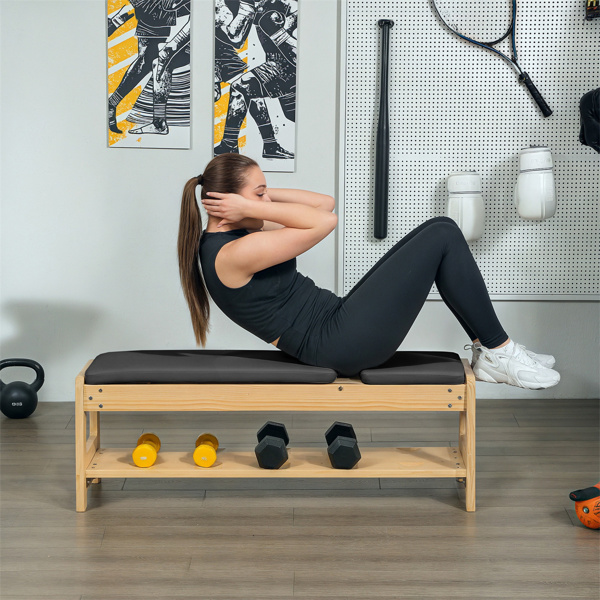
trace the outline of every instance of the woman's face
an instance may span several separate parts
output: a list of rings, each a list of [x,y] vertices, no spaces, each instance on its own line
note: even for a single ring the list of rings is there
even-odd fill
[[[266,179],[261,169],[258,167],[253,167],[248,170],[246,184],[238,193],[247,199],[262,202],[266,201],[270,202],[267,192]],[[256,230],[262,229],[264,222],[261,220],[248,218],[241,221],[240,226],[245,229]]]
[[[265,199],[267,189],[265,176],[259,167],[253,167],[248,170],[246,178],[246,185],[238,192],[247,199],[261,201],[268,201],[268,197]]]

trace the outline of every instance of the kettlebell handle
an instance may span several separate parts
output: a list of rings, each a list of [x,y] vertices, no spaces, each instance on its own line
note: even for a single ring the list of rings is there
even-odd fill
[[[5,368],[10,367],[28,367],[34,370],[36,374],[36,379],[31,385],[32,389],[36,392],[41,388],[44,382],[44,371],[41,365],[34,360],[21,358],[14,358],[12,359],[6,359],[0,360],[0,371]],[[7,385],[0,379],[0,391]]]

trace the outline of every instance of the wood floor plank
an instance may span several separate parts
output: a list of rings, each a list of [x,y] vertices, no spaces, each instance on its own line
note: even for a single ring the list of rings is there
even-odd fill
[[[147,596],[137,596],[131,595],[125,596],[121,595],[117,596],[102,596],[84,594],[80,600],[131,600],[135,598],[143,598],[143,600],[147,600]],[[250,596],[246,594],[242,596],[220,595],[212,594],[210,598],[218,598],[218,600],[240,600],[241,597],[244,600],[265,600],[265,596]],[[151,600],[172,600],[173,596],[169,595],[153,595]],[[419,597],[407,598],[403,597],[403,600],[439,600],[439,598],[420,596]],[[277,600],[297,600],[298,596],[285,595],[283,596],[277,596]],[[198,600],[198,596],[177,596],[177,600]],[[302,600],[323,600],[318,596],[302,596]],[[328,600],[348,600],[348,596],[339,596],[337,597],[328,597]],[[369,597],[353,597],[353,600],[369,600]],[[17,600],[24,600],[22,597]],[[464,600],[472,600],[468,598]]]
[[[109,573],[121,570],[142,571],[163,570],[184,573],[189,570],[192,555],[190,551],[178,552],[176,548],[172,548],[168,554],[161,554],[157,561],[157,548],[113,549],[107,551],[101,548],[56,548],[49,546],[41,548],[12,549],[2,551],[0,558],[2,572],[23,571],[62,571],[68,573],[79,570],[84,571],[98,571]]]
[[[40,521],[34,525],[26,526],[3,527],[1,545],[3,549],[18,548],[37,548],[41,547],[66,548],[100,548],[105,531],[105,526],[87,527],[47,527]]]
[[[29,443],[21,443],[9,445],[0,444],[0,466],[7,464],[31,464],[37,462],[41,459],[72,458],[74,451],[74,443],[68,443],[62,444],[50,442],[45,444],[35,442]]]
[[[578,581],[572,576],[565,582],[545,571],[536,574],[533,570],[526,570],[525,575],[513,578],[513,571],[509,573],[497,569],[495,565],[479,565],[478,571],[468,566],[465,571],[448,569],[443,570],[431,569],[430,575],[420,580],[414,579],[408,574],[397,574],[387,571],[364,571],[360,569],[328,572],[324,571],[295,571],[294,586],[295,594],[301,596],[319,593],[323,599],[331,595],[346,594],[348,598],[370,594],[370,598],[389,597],[403,597],[397,594],[418,595],[420,590],[441,598],[449,599],[471,597],[486,599],[526,598],[549,599],[585,598],[587,600],[597,600],[597,587],[595,582]],[[521,574],[526,567],[514,564],[515,569]],[[542,575],[551,578],[540,581]],[[480,572],[483,576],[477,577]]]
[[[544,405],[531,406],[528,404],[524,404],[514,407],[511,411],[517,420],[521,417],[533,417],[541,415],[551,415],[556,418],[572,418],[575,414],[579,416],[587,415],[592,419],[600,416],[600,401],[596,399],[590,399],[586,401],[580,400],[572,402],[568,401]]]
[[[517,419],[519,427],[552,427],[571,428],[588,427],[594,422],[594,415],[582,414],[578,416],[551,415],[546,412],[541,415],[535,416],[522,416]],[[595,421],[597,424],[597,415]]]
[[[466,565],[458,573],[450,558],[457,551],[447,547],[445,556],[436,552],[431,559],[428,553],[431,547],[417,548],[414,552],[408,547],[400,548],[387,545],[365,544],[363,553],[358,546],[349,552],[339,543],[294,547],[271,540],[262,540],[262,545],[249,549],[227,546],[229,553],[223,552],[218,548],[216,554],[205,552],[192,559],[191,571],[215,568],[231,561],[242,569],[260,568],[266,564],[273,564],[278,570],[291,571],[327,571],[336,573],[348,571],[348,566],[353,565],[367,578],[373,573],[385,573],[400,585],[405,581],[420,581],[427,584],[449,582],[457,579],[500,586],[508,576],[514,582],[526,583],[552,581],[569,582],[573,585],[594,583],[593,569],[594,563],[590,560],[578,563],[576,557],[544,558],[532,558],[533,549],[529,549],[529,556],[520,556],[508,560],[504,557],[492,558],[477,556],[475,552],[465,552],[463,558]],[[336,591],[349,593],[349,588],[343,585]],[[493,567],[497,562],[501,559],[500,568]]]
[[[293,572],[283,572],[272,569],[255,569],[247,570],[222,568],[218,570],[210,569],[183,573],[155,570],[148,568],[134,570],[118,568],[108,576],[104,571],[72,571],[66,578],[64,571],[35,571],[28,573],[17,571],[3,573],[2,590],[7,594],[35,595],[42,589],[49,589],[65,595],[82,594],[97,594],[105,600],[111,596],[121,595],[125,589],[134,591],[131,597],[154,597],[157,590],[169,590],[171,598],[194,595],[198,598],[228,595],[243,598],[245,594],[277,598],[293,595]]]
[[[583,471],[575,470],[576,464],[573,471],[560,473],[556,472],[534,472],[517,474],[511,471],[482,471],[477,473],[478,489],[484,488],[493,490],[503,487],[508,490],[519,489],[523,490],[528,489],[534,489],[541,493],[546,487],[551,488],[561,488],[570,491],[577,489],[581,489],[581,481],[588,481],[596,479],[597,473],[584,470]]]
[[[512,441],[508,443],[489,441],[479,441],[477,443],[477,456],[493,456],[497,457],[504,456],[527,456],[531,457],[546,456],[559,456],[576,457],[583,456],[596,457],[600,455],[600,443],[596,440],[580,441],[576,443],[565,441]]]
[[[268,518],[270,523],[284,525],[293,523],[292,508],[265,508],[253,507],[252,511],[241,507],[224,509],[214,506],[203,507],[201,499],[196,506],[173,508],[165,512],[164,506],[154,509],[150,506],[141,511],[137,506],[128,509],[120,508],[117,513],[109,508],[105,509],[101,506],[96,510],[90,510],[83,513],[75,513],[71,510],[49,510],[25,509],[14,519],[14,527],[24,527],[37,517],[45,526],[54,528],[63,527],[117,527],[134,525],[138,527],[171,527],[175,526],[196,527],[210,522],[227,523],[230,527],[243,523],[261,525]]]
[[[513,489],[501,486],[486,486],[479,489],[477,496],[477,503],[478,507],[520,507],[525,510],[530,510],[531,505],[546,510],[553,507],[555,508],[559,506],[568,507],[570,501],[567,494],[571,491],[564,487],[558,488],[552,488],[544,485],[545,486],[535,487],[528,489],[517,487]]]
[[[412,428],[371,428],[371,438],[373,442],[388,442],[397,443],[402,442],[407,443],[413,441],[426,440],[430,442],[448,443],[451,440],[457,438],[457,425],[449,425],[445,427],[429,427],[425,426]]]
[[[74,432],[64,428],[56,429],[48,429],[44,427],[36,428],[18,429],[2,426],[2,449],[10,451],[10,446],[15,444],[28,443],[34,443],[49,444],[53,443],[64,444],[74,442]]]
[[[464,561],[507,562],[506,549],[502,544],[504,538],[495,536],[492,529],[472,533],[471,537],[441,536],[432,531],[429,537],[416,539],[407,544],[399,537],[362,535],[325,538],[311,538],[300,533],[283,537],[275,535],[254,536],[247,538],[236,538],[232,535],[214,534],[214,543],[209,552],[202,548],[190,549],[192,557],[191,569],[201,568],[203,564],[218,564],[233,560],[236,565],[249,567],[274,562],[291,569],[322,569],[324,565],[347,569],[348,565],[370,566],[374,570],[398,570],[400,563],[412,567],[410,571],[416,576],[415,565],[425,570],[439,567],[451,567],[459,554]],[[592,551],[585,557],[570,555],[565,556],[565,548],[560,545],[548,545],[540,547],[526,536],[517,536],[509,560],[523,562],[543,562],[550,566],[556,564],[572,564],[575,569],[584,568],[591,569],[583,580],[593,580],[596,557]],[[593,543],[590,539],[586,550],[593,550]],[[579,559],[584,564],[574,565]]]
[[[205,506],[233,507],[238,506],[255,507],[276,507],[339,508],[353,508],[360,509],[374,506],[385,507],[413,506],[417,498],[419,503],[424,503],[432,507],[440,503],[454,503],[459,507],[458,496],[455,488],[416,489],[328,490],[280,490],[275,494],[270,490],[225,491],[219,490],[207,492],[204,502]]]
[[[147,600],[147,596],[137,596],[131,595],[125,596],[121,595],[117,596],[102,596],[84,594],[80,600],[131,600],[135,598],[143,598],[143,600]],[[218,598],[218,600],[240,600],[241,597],[244,600],[265,600],[265,596],[258,596],[243,594],[243,596],[236,596],[216,594],[213,593],[210,598]],[[169,595],[153,595],[151,600],[172,600],[173,596]],[[437,598],[418,596],[420,597],[408,598],[403,597],[403,600],[440,600]],[[297,600],[298,596],[287,595],[282,596],[277,596],[277,600]],[[177,596],[177,600],[198,600],[198,596]],[[323,600],[318,596],[302,596],[302,600]],[[348,600],[348,596],[339,596],[337,597],[328,597],[328,600]],[[369,600],[369,597],[357,598],[353,597],[353,600]],[[24,600],[22,597],[17,600]]]
[[[517,427],[512,428],[500,427],[477,427],[477,441],[500,441],[508,444],[512,441],[571,441],[575,442],[584,441],[598,441],[599,429],[597,425],[591,426],[588,422],[588,426],[572,428],[562,427],[558,424],[551,426]]]
[[[294,509],[294,525],[299,526],[315,525],[324,521],[331,525],[343,527],[352,523],[359,523],[364,526],[409,526],[418,523],[429,524],[433,527],[445,526],[466,527],[476,527],[482,522],[488,527],[503,527],[522,524],[532,527],[572,527],[571,522],[562,505],[550,511],[536,511],[532,514],[517,507],[486,507],[479,509],[474,513],[468,513],[456,506],[439,503],[434,513],[426,507],[413,508],[412,512],[401,508],[389,507],[357,510],[315,509],[298,507]]]
[[[68,595],[66,596],[62,593],[51,595],[51,591],[50,593],[42,595],[12,595],[14,594],[7,595],[3,593],[0,596],[0,600],[81,600],[82,596],[80,594]],[[109,600],[108,598],[103,600]]]
[[[598,455],[588,454],[589,455],[576,457],[559,455],[549,456],[541,456],[505,455],[500,458],[497,456],[483,455],[477,456],[477,466],[478,472],[495,471],[511,471],[517,475],[526,474],[535,469],[536,473],[548,472],[553,473],[560,472],[564,472],[574,468],[579,472],[599,472],[600,458]]]

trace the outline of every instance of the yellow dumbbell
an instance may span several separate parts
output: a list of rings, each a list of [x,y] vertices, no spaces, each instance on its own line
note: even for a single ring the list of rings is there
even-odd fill
[[[137,445],[132,454],[133,462],[139,467],[150,467],[155,463],[158,453],[161,447],[161,443],[159,437],[151,432],[141,435],[137,442]]]
[[[217,450],[219,446],[217,438],[213,435],[208,433],[204,433],[197,438],[195,445],[196,447],[193,453],[193,459],[195,464],[201,467],[209,467],[213,465],[217,457]]]

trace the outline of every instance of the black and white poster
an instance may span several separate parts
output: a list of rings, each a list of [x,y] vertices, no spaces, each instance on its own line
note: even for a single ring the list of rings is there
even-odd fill
[[[215,66],[214,97],[214,154],[241,153],[254,158],[265,171],[292,172],[295,168],[296,71],[298,27],[298,0],[215,0]]]
[[[108,147],[175,148],[190,148],[190,0],[107,0],[108,70]]]

